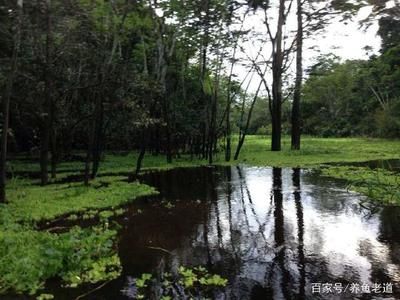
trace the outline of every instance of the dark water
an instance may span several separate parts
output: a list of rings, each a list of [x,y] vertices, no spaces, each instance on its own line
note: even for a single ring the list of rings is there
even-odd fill
[[[157,187],[161,192],[160,196],[145,199],[134,204],[120,221],[121,227],[118,251],[123,265],[123,275],[84,299],[129,299],[129,292],[124,295],[121,290],[129,290],[133,278],[144,272],[158,274],[176,269],[180,266],[204,266],[230,280],[225,290],[214,293],[214,299],[374,299],[385,298],[400,299],[400,209],[393,207],[372,211],[359,204],[365,197],[347,191],[335,181],[322,178],[310,171],[295,169],[280,169],[245,167],[179,169],[146,175],[143,181]],[[393,293],[383,293],[382,289],[372,293],[351,293],[350,288],[351,283],[368,285],[393,283]],[[343,293],[312,293],[312,287],[318,289],[318,284],[341,285],[348,290]],[[56,299],[74,299],[75,291],[56,291]]]

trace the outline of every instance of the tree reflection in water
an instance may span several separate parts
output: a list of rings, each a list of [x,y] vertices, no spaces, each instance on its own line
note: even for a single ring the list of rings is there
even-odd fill
[[[212,294],[212,299],[313,299],[317,296],[311,294],[311,283],[316,282],[365,282],[370,283],[391,281],[397,286],[400,282],[400,265],[398,219],[400,211],[395,208],[367,214],[358,203],[362,197],[348,192],[335,182],[318,177],[304,170],[294,169],[234,167],[180,169],[146,175],[142,180],[159,188],[160,195],[134,203],[125,216],[118,220],[122,227],[120,231],[119,253],[124,271],[121,277],[93,295],[97,299],[110,299],[128,287],[129,278],[139,277],[143,273],[151,273],[157,278],[150,300],[160,297],[163,272],[177,273],[179,266],[205,266],[212,273],[219,274],[230,281],[225,289],[216,289]],[[162,200],[173,203],[173,207],[168,208],[162,205]],[[340,295],[340,299],[353,299],[353,294]],[[358,299],[369,299],[369,295],[358,295]],[[400,298],[395,286],[393,297]],[[182,299],[177,289],[175,299]]]

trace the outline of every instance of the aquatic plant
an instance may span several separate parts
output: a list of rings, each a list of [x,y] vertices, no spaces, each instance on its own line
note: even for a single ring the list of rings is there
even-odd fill
[[[322,175],[334,178],[346,180],[348,189],[356,191],[366,195],[371,199],[387,205],[400,205],[400,176],[394,172],[378,168],[376,169],[372,169],[364,167],[344,166],[334,166],[322,169]]]
[[[161,299],[168,300],[175,299],[174,295],[183,295],[189,299],[207,299],[216,289],[220,289],[226,286],[229,281],[217,274],[210,273],[205,267],[201,266],[190,268],[184,266],[180,266],[174,275],[168,272],[165,272],[160,275],[161,282],[157,277],[147,273],[141,274],[141,276],[130,281],[130,286],[122,292],[136,299],[146,299],[151,298],[151,294],[153,290],[159,290],[161,295]]]
[[[74,287],[82,283],[88,282],[93,283],[114,278],[120,274],[121,268],[119,259],[115,254],[113,247],[116,231],[97,227],[85,229],[75,227],[68,232],[61,234],[53,234],[46,232],[29,229],[13,231],[14,230],[0,231],[0,294],[11,290],[18,293],[27,292],[32,295],[44,287],[46,279],[57,276],[61,278],[66,286]]]
[[[131,201],[137,197],[156,193],[154,188],[137,183],[130,184],[122,181],[120,177],[104,179],[113,184],[96,187],[96,180],[92,186],[86,187],[79,183],[55,184],[44,187],[37,186],[32,181],[17,179],[9,187],[9,203],[0,205],[0,295],[9,292],[34,294],[43,289],[47,279],[54,277],[60,278],[66,286],[75,287],[83,283],[95,283],[112,279],[118,277],[121,271],[120,262],[115,250],[115,243],[116,229],[109,229],[108,218],[123,213],[124,209],[110,210],[102,210],[108,207],[114,208]],[[38,230],[37,223],[66,216],[69,221],[99,217],[100,225],[83,229],[77,226],[70,228],[67,232],[59,233]],[[45,294],[40,294],[38,299],[51,299]]]

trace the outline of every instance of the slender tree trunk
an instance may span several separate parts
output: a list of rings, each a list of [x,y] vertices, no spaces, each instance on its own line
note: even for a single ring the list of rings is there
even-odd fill
[[[50,113],[49,117],[50,117],[49,121],[50,125],[49,131],[51,158],[51,178],[55,179],[56,177],[57,168],[58,154],[57,140],[55,124],[55,118],[56,110],[55,103],[54,99],[52,99],[50,105]]]
[[[296,213],[297,220],[298,254],[298,260],[299,264],[298,265],[300,278],[299,276],[299,299],[304,299],[305,297],[306,276],[305,263],[304,238],[304,214],[301,196],[301,191],[300,178],[301,172],[299,168],[294,168],[293,171],[292,177],[294,192],[293,191],[295,201]]]
[[[171,44],[168,50],[165,43],[163,35],[165,31],[165,25],[163,20],[159,21],[157,29],[158,36],[157,40],[158,56],[156,68],[157,72],[157,78],[160,83],[162,92],[163,102],[163,108],[162,108],[164,120],[166,124],[166,151],[167,163],[172,163],[172,138],[171,121],[169,100],[167,94],[167,90],[166,79],[168,68],[169,62],[175,50],[176,37],[174,35],[172,38]]]
[[[301,0],[297,0],[297,23],[296,52],[296,78],[294,94],[293,98],[292,115],[291,145],[292,150],[300,150],[301,142],[301,113],[300,109],[301,95],[302,80],[303,72],[302,60],[303,44],[303,37],[302,2]]]
[[[171,130],[170,125],[171,127],[170,121],[169,110],[167,97],[165,94],[164,99],[164,118],[166,122],[166,153],[167,163],[172,163],[172,146]]]
[[[276,248],[281,248],[276,255],[276,257],[281,273],[282,278],[281,281],[281,289],[285,299],[290,299],[288,283],[290,282],[290,275],[289,271],[286,266],[286,260],[285,233],[284,210],[283,204],[282,181],[282,169],[278,168],[273,168],[273,198],[275,207],[274,212],[274,239]]]
[[[207,55],[209,43],[210,10],[209,9],[210,5],[210,1],[206,0],[204,4],[204,13],[205,13],[203,21],[204,30],[204,34],[202,38],[200,55],[201,75],[200,73],[201,78],[200,78],[202,85],[202,98],[204,106],[204,114],[202,123],[203,137],[203,143],[202,147],[203,151],[203,158],[207,159],[212,161],[212,153],[210,156],[210,151],[212,151],[212,146],[210,146],[211,126],[211,122],[212,118],[211,116],[210,107],[212,99],[206,92],[207,68],[208,55]]]
[[[49,141],[49,131],[48,129],[49,123],[46,116],[46,120],[44,120],[42,125],[41,126],[40,149],[40,159],[41,181],[41,185],[47,185],[48,181],[48,163]]]
[[[53,129],[51,133],[51,176],[54,180],[56,177],[57,170],[58,154],[58,150],[56,137],[56,133],[54,129]]]
[[[208,156],[207,138],[207,125],[205,121],[202,122],[201,130],[202,128],[201,146],[202,159],[206,159]],[[205,120],[207,116],[207,114],[205,111],[203,118],[205,118],[202,120]]]
[[[23,0],[19,0],[17,3],[18,7],[18,14],[17,19],[16,32],[14,36],[14,44],[12,52],[11,61],[11,68],[9,76],[6,84],[5,93],[2,103],[2,113],[4,118],[2,128],[0,164],[0,203],[6,202],[6,193],[5,189],[6,185],[6,171],[7,149],[8,142],[9,120],[9,114],[10,100],[12,92],[14,81],[17,71],[17,65],[18,55],[20,47],[21,33],[21,29],[23,9]]]
[[[91,158],[91,149],[88,149],[86,155],[85,165],[84,176],[84,183],[87,187],[89,185],[90,177],[90,176]],[[90,148],[90,145],[88,145],[88,148]],[[87,143],[90,144],[90,143],[91,142]]]
[[[211,110],[211,114],[209,140],[209,164],[211,165],[213,162],[213,158],[214,152],[218,151],[217,150],[217,142],[218,144],[217,135],[217,116],[218,102],[219,92],[218,94],[219,88],[220,76],[222,65],[222,55],[221,53],[219,60],[219,65],[215,73],[214,91],[213,92],[211,97],[210,98]],[[230,159],[230,154],[229,157]]]
[[[216,140],[216,134],[215,132],[217,108],[217,91],[215,91],[215,95],[211,97],[211,107],[212,105],[211,112],[211,116],[209,134],[208,148],[209,146],[208,153],[208,159],[210,166],[213,162],[213,155],[214,151],[213,150]]]
[[[137,178],[140,172],[142,167],[142,163],[145,155],[147,144],[147,136],[146,138],[147,133],[145,129],[143,129],[141,141],[141,149],[137,160],[135,174],[134,173],[134,178]]]
[[[41,180],[41,185],[46,185],[48,182],[48,170],[49,158],[48,160],[50,138],[50,134],[53,121],[53,112],[52,105],[53,107],[52,92],[52,77],[51,70],[52,72],[51,61],[51,18],[51,0],[47,0],[46,3],[47,7],[46,8],[47,12],[46,13],[47,22],[46,29],[46,53],[45,76],[45,98],[44,109],[45,113],[43,118],[41,131],[40,150],[40,158]]]
[[[279,14],[277,26],[277,30],[276,37],[274,43],[274,48],[272,67],[273,78],[272,89],[272,99],[273,97],[272,106],[272,136],[271,151],[280,151],[281,149],[282,110],[282,89],[283,55],[282,40],[283,42],[283,28],[285,21],[285,0],[280,0],[279,10]]]
[[[93,159],[91,178],[94,179],[97,175],[100,163],[101,155],[102,138],[103,134],[104,109],[103,102],[104,101],[99,101],[97,104],[98,106],[96,110],[95,120],[94,127],[94,139],[92,151],[93,151],[92,157]]]
[[[100,99],[100,95],[95,94],[95,98],[96,96],[95,102],[94,113],[92,118],[91,123],[89,121],[88,130],[88,141],[86,157],[85,163],[84,180],[85,185],[89,186],[89,182],[91,178],[91,174],[90,173],[93,160],[93,156],[96,132],[97,125],[96,124],[96,116],[98,115],[98,111],[102,100]]]
[[[281,103],[278,102],[273,105],[272,127],[272,133],[271,140],[272,138],[271,145],[271,151],[281,151],[281,130],[282,126],[281,119]]]
[[[226,144],[225,161],[228,161],[227,162],[231,160],[231,128],[230,119],[231,107],[233,99],[233,97],[231,94],[231,87],[233,72],[236,61],[236,55],[239,39],[239,35],[238,37],[235,41],[233,49],[232,61],[228,80],[227,91],[227,97],[226,118]],[[240,30],[244,29],[243,28],[245,17],[244,17],[242,21],[242,26],[241,24]],[[246,14],[247,16],[247,11]]]
[[[225,157],[225,161],[228,162],[231,160],[231,126],[230,122],[231,122],[230,118],[231,108],[232,97],[231,92],[231,83],[233,71],[234,63],[235,58],[236,48],[234,50],[233,61],[231,65],[231,67],[230,74],[228,79],[227,96],[226,117],[226,144]]]
[[[231,135],[230,116],[230,112],[231,108],[229,103],[229,107],[227,108],[226,121],[226,148],[225,157],[225,161],[228,162],[231,160]]]
[[[90,133],[85,168],[85,177],[84,181],[87,186],[91,177],[93,179],[97,176],[101,155],[101,148],[103,136],[104,110],[104,106],[103,101],[105,97],[105,89],[104,87],[110,75],[113,72],[115,65],[113,67],[113,60],[117,52],[119,41],[118,35],[126,19],[127,11],[125,11],[118,29],[114,31],[112,38],[112,44],[110,54],[104,63],[104,67],[100,69],[99,76],[100,90],[96,93],[96,97],[92,128]]]

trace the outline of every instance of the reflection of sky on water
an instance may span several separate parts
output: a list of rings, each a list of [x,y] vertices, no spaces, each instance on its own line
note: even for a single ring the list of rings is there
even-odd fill
[[[232,168],[231,183],[222,181],[217,188],[217,201],[212,205],[208,222],[208,244],[213,249],[225,249],[229,252],[234,252],[242,260],[237,280],[249,280],[265,285],[267,276],[272,276],[274,280],[279,281],[283,271],[274,262],[279,252],[283,251],[285,261],[283,267],[288,270],[293,281],[299,281],[298,260],[298,214],[294,197],[294,188],[292,182],[292,169],[282,170],[282,187],[273,187],[273,178],[272,169],[264,168],[245,168],[241,170]],[[320,277],[323,282],[334,282],[335,277],[339,281],[344,281],[372,284],[378,280],[375,274],[377,268],[392,280],[399,281],[400,267],[392,262],[389,245],[379,241],[380,229],[380,222],[379,214],[370,216],[358,204],[361,196],[346,191],[334,186],[313,185],[303,174],[300,183],[300,193],[302,208],[304,232],[304,243],[303,247],[306,261],[318,268],[318,264],[324,265],[324,276]],[[274,188],[282,194],[283,216],[283,228],[276,229],[274,221]],[[278,249],[274,242],[274,234],[276,230],[283,230],[284,244]],[[204,232],[195,238],[198,243],[202,244]],[[231,189],[231,200],[229,206],[227,191]],[[273,295],[282,295],[282,290]]]

